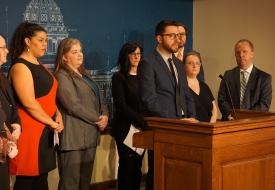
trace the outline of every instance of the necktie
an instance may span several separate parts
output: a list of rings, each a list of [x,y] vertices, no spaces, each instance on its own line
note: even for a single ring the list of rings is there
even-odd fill
[[[240,84],[240,108],[245,108],[244,100],[244,96],[246,88],[247,82],[247,77],[246,79],[247,72],[245,71],[241,71]]]
[[[183,61],[183,56],[181,52],[178,52],[177,57],[180,61]]]
[[[171,72],[175,83],[175,90],[176,110],[178,116],[182,116],[182,108],[180,98],[180,90],[178,82],[179,84],[179,82],[176,76],[176,73],[175,73],[173,60],[170,58],[169,57],[168,61],[170,69]]]

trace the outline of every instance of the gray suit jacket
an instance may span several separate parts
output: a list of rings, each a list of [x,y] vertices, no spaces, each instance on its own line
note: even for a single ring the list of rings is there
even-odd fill
[[[271,103],[272,97],[272,87],[271,83],[272,79],[271,75],[260,70],[253,66],[246,88],[244,99],[246,105],[245,109],[254,110],[264,111],[268,111]],[[228,92],[226,88],[224,80],[227,81],[232,98],[233,102],[234,108],[239,109],[240,107],[240,71],[239,67],[236,67],[231,70],[226,71],[223,78],[225,79],[221,81],[219,90],[218,95],[218,102],[219,108],[222,114],[222,120],[227,120],[229,114],[232,108]]]
[[[57,103],[62,115],[64,125],[64,129],[61,134],[60,139],[60,150],[79,150],[94,147],[98,144],[99,136],[100,133],[96,124],[100,115],[107,115],[107,107],[103,103],[101,99],[99,101],[94,91],[90,87],[87,82],[82,79],[83,78],[76,74],[71,74],[67,71],[63,69],[59,70],[55,75],[59,83],[58,87],[57,96]],[[86,76],[92,80],[91,76],[87,74]]]
[[[152,54],[147,57],[139,64],[138,69],[138,75],[141,99],[145,110],[145,116],[155,116],[167,118],[176,118],[181,117],[176,114],[176,106],[175,93],[176,85],[172,75],[170,71],[165,62],[159,53],[155,50]],[[180,90],[181,98],[181,102],[183,106],[183,110],[185,114],[184,117],[195,117],[195,111],[194,102],[191,94],[188,88],[187,80],[185,74],[183,71],[183,64],[178,61],[174,56],[173,58],[179,77]]]

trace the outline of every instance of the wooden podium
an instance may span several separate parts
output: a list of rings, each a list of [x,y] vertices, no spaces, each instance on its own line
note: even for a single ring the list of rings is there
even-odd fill
[[[134,146],[154,150],[154,189],[157,190],[275,190],[275,113],[268,113],[237,110],[238,119],[233,121],[219,122],[213,124],[201,122],[199,123],[188,123],[181,120],[158,118],[146,118],[148,126],[152,127],[153,130],[135,134],[133,142]]]

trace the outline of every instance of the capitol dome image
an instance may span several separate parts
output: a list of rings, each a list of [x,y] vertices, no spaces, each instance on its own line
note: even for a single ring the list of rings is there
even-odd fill
[[[23,15],[24,15],[24,21],[26,21],[38,24],[42,26],[46,29],[47,33],[48,42],[47,43],[47,51],[45,55],[42,59],[43,63],[47,64],[48,67],[52,68],[53,66],[56,53],[59,42],[63,39],[67,37],[68,37],[68,32],[66,27],[64,24],[63,20],[63,16],[60,9],[54,0],[31,0],[29,4],[26,7],[26,9]]]

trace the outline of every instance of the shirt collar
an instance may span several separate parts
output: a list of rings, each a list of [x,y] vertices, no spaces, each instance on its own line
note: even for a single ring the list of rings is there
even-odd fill
[[[170,58],[169,56],[168,56],[164,54],[160,51],[158,47],[156,49],[157,51],[161,56],[162,57],[166,64],[168,64],[168,59],[171,58],[172,60],[172,53]]]
[[[244,71],[250,74],[251,73],[253,68],[253,64],[251,64],[246,70],[242,69],[240,69],[240,72]]]

